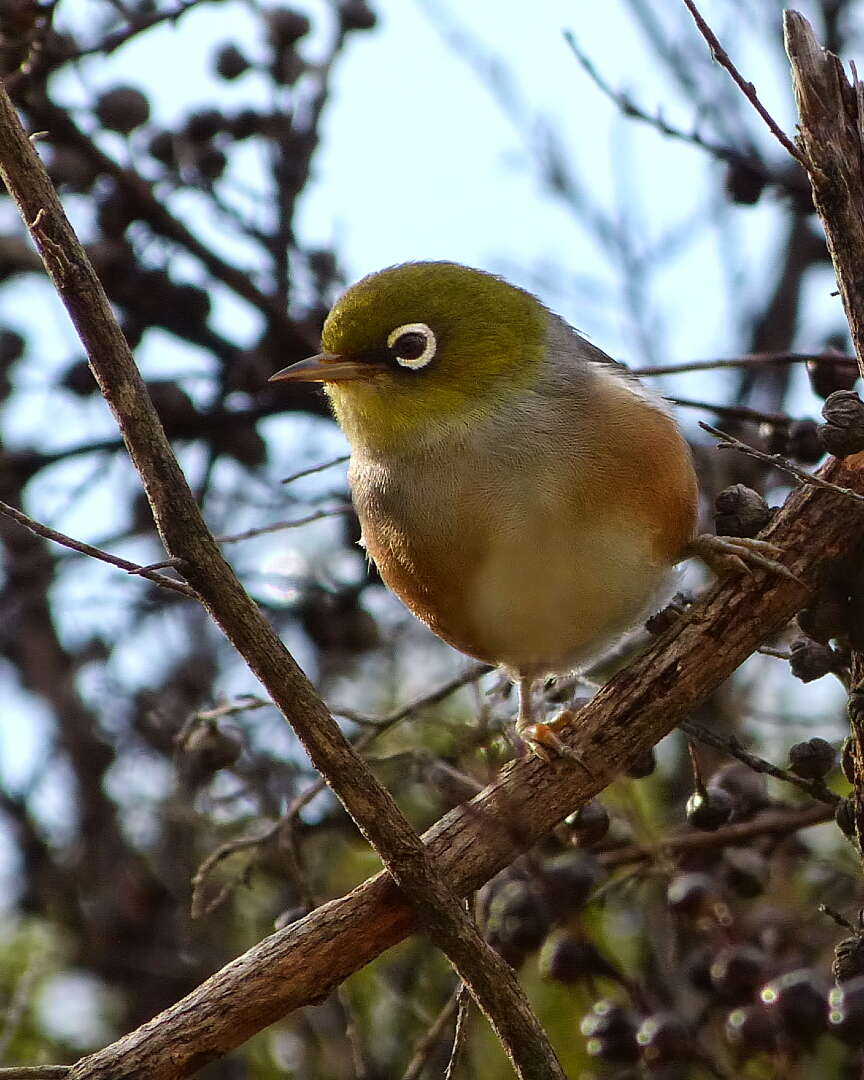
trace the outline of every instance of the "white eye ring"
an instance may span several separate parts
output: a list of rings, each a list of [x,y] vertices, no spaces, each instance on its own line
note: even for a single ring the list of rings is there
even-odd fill
[[[387,339],[387,347],[394,352],[397,363],[401,366],[414,370],[424,367],[434,358],[437,347],[435,335],[428,325],[421,323],[412,323],[399,326],[390,333]],[[422,352],[417,357],[403,357],[394,351],[399,338],[406,334],[416,334],[422,336],[426,343]]]

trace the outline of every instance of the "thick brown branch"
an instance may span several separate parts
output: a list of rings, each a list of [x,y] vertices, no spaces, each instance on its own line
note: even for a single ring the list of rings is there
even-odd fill
[[[464,896],[479,887],[637,759],[651,745],[691,714],[759,644],[777,632],[807,599],[807,589],[791,581],[757,572],[755,576],[731,580],[719,586],[601,690],[562,734],[580,754],[591,774],[563,765],[553,770],[534,760],[521,760],[506,767],[498,781],[439,821],[423,837],[455,891]],[[152,1076],[188,1077],[206,1059],[232,1048],[293,1009],[315,1000],[415,929],[411,908],[382,873],[344,897],[333,901],[255,946],[158,1018],[75,1066],[74,1080],[105,1080],[119,1074],[130,1080]],[[864,511],[835,493],[809,486],[795,490],[763,536],[790,552],[787,564],[812,587],[816,587],[837,561],[864,539]],[[864,472],[833,461],[822,471],[825,479],[864,493]],[[172,1062],[175,1072],[159,1071]]]
[[[860,370],[864,375],[864,279],[861,272],[864,261],[864,91],[853,66],[851,84],[838,57],[821,47],[806,19],[795,11],[784,12],[785,47],[791,64],[799,118],[799,144],[806,160],[815,206],[823,223]],[[853,789],[851,797],[859,850],[864,856],[864,711],[861,706],[864,657],[858,650],[852,655],[852,679],[849,703],[851,747],[847,757]]]
[[[860,370],[864,375],[864,289],[860,269],[864,264],[864,146],[862,139],[861,85],[855,77],[853,85],[848,81],[840,59],[822,48],[807,20],[796,11],[785,11],[784,16],[785,46],[791,65],[799,118],[798,142],[809,174],[814,202],[824,227]]]

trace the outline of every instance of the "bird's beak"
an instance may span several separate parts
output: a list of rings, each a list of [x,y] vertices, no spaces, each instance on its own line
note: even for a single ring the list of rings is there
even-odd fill
[[[382,370],[386,370],[384,366],[366,361],[351,360],[339,354],[327,353],[320,353],[288,366],[271,375],[268,381],[302,381],[322,383],[367,380]]]

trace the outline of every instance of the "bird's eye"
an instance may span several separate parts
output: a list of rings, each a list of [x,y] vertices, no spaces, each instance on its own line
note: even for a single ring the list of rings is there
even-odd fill
[[[434,333],[425,323],[413,323],[399,326],[390,333],[387,340],[388,347],[393,354],[398,364],[404,367],[416,370],[425,366],[434,358],[437,345]]]

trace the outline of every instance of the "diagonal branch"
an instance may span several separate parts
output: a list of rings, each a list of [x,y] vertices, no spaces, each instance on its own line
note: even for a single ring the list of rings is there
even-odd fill
[[[466,897],[550,831],[566,815],[602,790],[614,777],[688,716],[763,642],[779,631],[808,597],[808,589],[788,579],[757,573],[720,584],[602,689],[561,734],[580,755],[588,769],[550,768],[535,760],[520,760],[506,767],[499,778],[470,801],[449,812],[424,835],[426,845],[454,892]],[[228,1051],[294,1009],[314,1001],[417,928],[410,905],[383,872],[340,899],[334,900],[257,944],[157,1018],[76,1065],[69,1080],[135,1080],[188,1077],[208,1059]],[[785,563],[814,590],[842,557],[864,540],[864,516],[855,505],[833,492],[808,486],[795,490],[762,536],[789,552]],[[832,460],[822,472],[826,479],[864,493],[864,471]]]
[[[414,908],[424,932],[446,955],[495,1029],[519,1076],[528,1080],[565,1080],[556,1056],[512,969],[484,940],[476,923],[451,891],[441,871],[395,803],[351,745],[262,612],[248,596],[208,530],[169,443],[99,279],[69,223],[47,173],[19,121],[6,91],[0,88],[0,176],[15,201],[86,350],[91,369],[116,420],[129,453],[143,481],[159,533],[171,558],[180,561],[188,583],[290,722],[318,771],[323,775]],[[149,1077],[176,1075],[173,1065],[169,1072],[146,1069]],[[196,1047],[192,1053],[201,1065],[203,1053]]]

